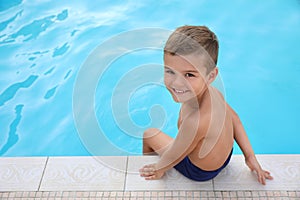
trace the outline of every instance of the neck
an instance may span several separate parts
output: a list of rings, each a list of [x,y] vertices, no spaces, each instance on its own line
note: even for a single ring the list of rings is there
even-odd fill
[[[203,89],[202,92],[195,97],[184,103],[184,105],[193,109],[199,109],[203,103],[204,99],[209,95],[209,88],[207,87]]]

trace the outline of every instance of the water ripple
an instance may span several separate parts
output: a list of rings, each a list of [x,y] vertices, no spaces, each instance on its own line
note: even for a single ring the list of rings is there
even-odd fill
[[[61,21],[65,20],[68,16],[68,10],[67,9],[63,10],[60,14],[57,15],[57,20]]]
[[[29,24],[26,25],[22,27],[15,33],[7,37],[7,38],[0,42],[0,44],[4,44],[12,42],[14,42],[16,38],[21,37],[23,36],[24,38],[23,42],[30,41],[28,40],[36,39],[41,33],[46,31],[51,25],[55,23],[55,20],[60,21],[61,21],[65,20],[68,16],[68,10],[65,9],[60,13],[56,15],[52,15],[44,17],[45,18],[35,20]],[[0,24],[0,31],[5,29],[9,23],[13,22],[16,18],[16,17],[22,13],[22,11],[20,11],[13,17],[5,21]]]
[[[22,3],[22,0],[11,0],[9,1],[5,1],[5,3],[3,2],[0,3],[0,12],[1,12],[10,8],[18,5]]]
[[[6,152],[15,144],[16,144],[19,139],[19,137],[16,132],[17,132],[17,127],[21,119],[21,113],[24,106],[25,105],[20,104],[15,107],[16,114],[16,118],[14,120],[10,125],[10,130],[8,136],[8,138],[6,142],[3,146],[0,151],[0,155],[2,155]]]
[[[51,68],[47,71],[43,74],[46,75],[53,73],[51,72],[56,68],[54,67]]]
[[[72,71],[72,69],[70,69],[66,74],[64,77],[64,81],[65,80],[68,78]]]
[[[55,15],[51,15],[42,19],[36,20],[35,20],[31,23],[21,28],[17,33],[11,35],[13,36],[10,36],[14,39],[20,36],[28,37],[24,40],[23,40],[24,42],[33,39],[37,38],[42,32],[46,31],[46,29],[54,23],[53,19],[55,18]]]
[[[60,56],[67,52],[67,51],[69,48],[68,43],[65,43],[63,46],[55,48],[54,52],[53,53],[52,57]]]
[[[35,75],[30,75],[25,81],[16,83],[10,86],[1,94],[0,95],[0,107],[4,105],[4,104],[15,96],[19,89],[20,90],[22,88],[27,88],[31,86],[36,80],[39,77]]]
[[[56,90],[58,86],[56,86],[48,90],[44,97],[44,99],[48,99],[52,97],[55,93]]]
[[[6,29],[8,25],[12,22],[19,16],[22,14],[22,11],[18,11],[20,12],[16,13],[16,15],[9,19],[0,23],[0,32]]]

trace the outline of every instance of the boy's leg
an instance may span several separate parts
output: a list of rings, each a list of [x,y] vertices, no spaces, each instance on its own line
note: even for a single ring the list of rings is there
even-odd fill
[[[158,129],[154,128],[150,128],[145,131],[143,137],[143,154],[155,154],[162,155],[169,146],[173,141],[174,139],[162,132]]]

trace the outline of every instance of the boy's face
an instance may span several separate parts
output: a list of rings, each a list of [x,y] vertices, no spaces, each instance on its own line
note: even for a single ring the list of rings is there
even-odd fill
[[[165,66],[164,73],[164,81],[167,88],[171,94],[174,100],[181,103],[185,102],[197,96],[197,97],[202,95],[205,88],[207,88],[208,81],[208,77],[206,74],[207,69],[204,66],[205,59],[200,55],[197,56],[193,55],[182,56],[166,54],[164,56],[164,62]]]

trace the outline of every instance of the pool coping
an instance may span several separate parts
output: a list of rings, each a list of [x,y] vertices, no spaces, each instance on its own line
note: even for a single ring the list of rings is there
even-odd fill
[[[296,198],[300,197],[300,154],[284,154],[282,155],[276,154],[257,155],[258,160],[265,169],[270,170],[275,179],[271,181],[267,181],[267,185],[263,186],[258,183],[254,174],[245,166],[243,155],[233,155],[229,164],[217,177],[210,181],[202,182],[196,182],[188,179],[179,174],[175,169],[169,170],[162,180],[146,181],[138,175],[138,169],[145,164],[154,162],[159,158],[156,156],[128,156],[64,157],[0,157],[0,199],[13,196],[18,197],[44,196],[48,198],[52,196],[63,197],[69,195],[76,197],[112,197],[119,198],[144,196],[170,197],[174,198],[187,197],[208,197],[212,196],[216,197],[237,198],[239,195],[245,197],[249,196],[253,197],[277,197]]]

